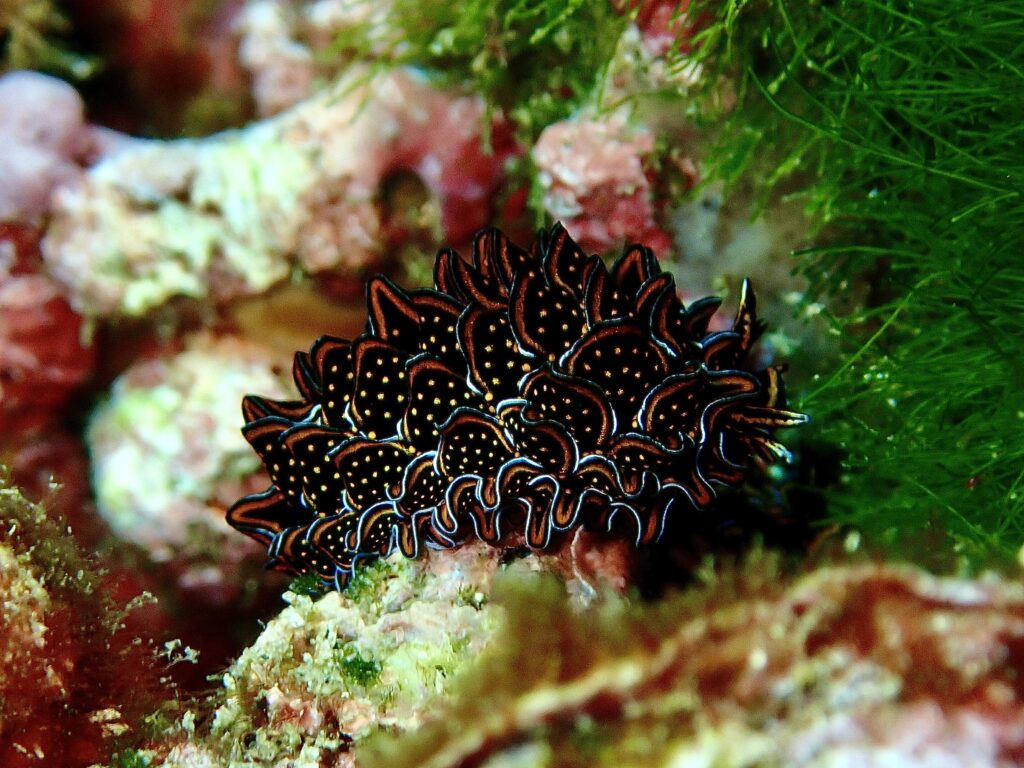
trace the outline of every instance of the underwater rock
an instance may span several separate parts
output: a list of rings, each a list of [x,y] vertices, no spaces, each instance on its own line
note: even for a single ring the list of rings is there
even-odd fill
[[[757,285],[764,317],[772,326],[764,345],[766,352],[789,356],[796,348],[831,355],[836,341],[828,332],[822,313],[824,305],[807,301],[807,277],[798,270],[799,260],[791,254],[809,244],[809,222],[798,201],[772,200],[761,211],[747,193],[735,190],[726,198],[720,184],[708,184],[693,198],[676,206],[666,213],[666,227],[671,232],[678,257],[668,267],[679,283],[699,292],[710,292],[725,296],[736,296],[743,279],[748,276]],[[833,306],[856,302],[863,297],[865,287],[862,280],[850,280],[844,296],[833,301]]]
[[[176,561],[182,566],[181,586],[204,586],[207,591],[236,587],[238,563],[253,555],[253,549],[240,543],[223,521],[223,509],[240,493],[259,487],[265,481],[238,430],[242,423],[238,400],[255,382],[284,394],[284,378],[275,372],[273,357],[265,348],[230,337],[203,336],[193,339],[182,353],[136,362],[114,382],[109,400],[99,406],[90,419],[86,437],[92,460],[93,484],[99,512],[117,536],[140,546],[157,562]]]
[[[445,699],[427,707],[430,716],[417,732],[397,738],[383,731],[356,754],[360,768],[436,768],[473,765],[588,766],[665,766],[695,768],[805,768],[836,765],[965,766],[1009,768],[1024,759],[1024,692],[1020,680],[1024,645],[1024,589],[1019,582],[990,574],[976,579],[938,577],[912,567],[874,564],[827,566],[794,578],[781,575],[777,559],[761,554],[737,573],[720,575],[709,586],[647,605],[612,600],[585,610],[572,609],[555,584],[512,584],[495,598],[506,607],[506,619],[479,663],[469,669]]]
[[[168,768],[254,764],[295,768],[354,765],[351,749],[371,731],[383,727],[393,732],[409,732],[431,716],[427,703],[443,697],[455,675],[472,663],[500,625],[499,610],[491,605],[487,596],[500,565],[491,547],[471,543],[457,551],[413,561],[398,557],[382,565],[363,569],[350,591],[329,593],[315,600],[293,592],[285,596],[290,605],[269,622],[260,636],[223,676],[223,688],[211,721],[201,729],[184,720],[164,743],[151,745],[154,763]],[[543,566],[541,561],[525,557],[507,567],[516,572],[530,572]]]
[[[259,115],[266,116],[276,114],[306,98],[311,94],[316,76],[315,56],[307,47],[294,39],[292,33],[298,14],[293,4],[269,0],[246,3],[235,23],[239,36],[239,61],[250,74],[253,98]]]
[[[278,0],[249,0],[239,12],[235,24],[239,42],[239,61],[250,74],[253,96],[259,115],[266,116],[275,114],[311,96],[318,83],[336,78],[339,67],[347,63],[345,51],[339,50],[336,42],[339,35],[357,28],[369,38],[377,37],[377,44],[371,39],[366,40],[368,50],[384,56],[386,52],[385,38],[389,37],[389,14],[391,3],[385,0],[300,0],[293,2]]]
[[[403,169],[417,174],[441,203],[442,223],[459,237],[473,231],[486,221],[491,194],[500,182],[509,149],[486,157],[478,145],[484,117],[480,99],[445,95],[413,72],[400,70],[372,76],[358,67],[325,91],[282,114],[246,128],[198,140],[138,141],[106,156],[77,183],[57,190],[52,220],[42,246],[50,272],[67,286],[77,310],[87,315],[143,315],[178,295],[218,303],[243,295],[261,293],[295,273],[354,272],[379,255],[382,227],[375,204],[381,183],[390,174]]]
[[[446,555],[411,561],[400,558],[362,570],[354,589],[313,599],[291,593],[288,606],[224,676],[214,715],[189,714],[146,752],[155,765],[177,768],[254,764],[295,768],[334,766],[369,768],[435,768],[476,765],[812,768],[827,765],[971,766],[1009,768],[1024,758],[1024,698],[1019,679],[1024,633],[1024,587],[992,574],[974,579],[935,576],[917,568],[884,564],[828,565],[796,575],[783,573],[778,557],[758,551],[742,567],[720,566],[703,586],[649,603],[607,595],[588,605],[568,596],[560,580],[537,572],[544,562],[530,557],[513,562],[495,583],[499,565],[479,543]]]
[[[47,429],[41,433],[23,436],[20,440],[12,441],[8,438],[0,446],[0,463],[9,467],[12,479],[24,496],[34,503],[43,504],[49,517],[67,524],[75,540],[83,547],[93,547],[100,541],[105,529],[96,513],[89,486],[89,463],[80,436],[63,429]]]
[[[195,135],[238,123],[252,109],[247,99],[248,82],[236,61],[236,48],[232,32],[232,21],[242,0],[148,0],[142,3],[125,3],[120,0],[91,0],[87,3],[68,5],[66,14],[75,39],[83,41],[95,54],[93,77],[80,79],[88,97],[91,120],[135,134],[168,136]]]
[[[543,191],[542,203],[546,212],[554,219],[562,222],[584,250],[602,252],[629,242],[642,242],[657,253],[663,254],[671,248],[671,237],[655,222],[653,192],[645,163],[653,154],[655,135],[643,126],[628,124],[620,114],[598,119],[579,117],[550,125],[542,132],[532,150],[532,157],[537,167],[537,177]]]
[[[0,279],[0,387],[3,391],[0,409],[0,429],[6,434],[36,430],[59,417],[61,407],[91,371],[94,351],[80,344],[81,318],[73,312],[53,281],[41,276],[14,276]]]
[[[3,611],[0,615],[0,639],[3,643],[0,653],[4,663],[0,678],[0,689],[5,692],[5,699],[18,690],[18,686],[11,684],[12,680],[37,651],[46,645],[46,631],[45,616],[50,608],[50,598],[42,582],[33,574],[24,557],[20,557],[6,544],[0,543],[0,592],[3,596]],[[41,676],[44,682],[43,690],[38,693],[57,695],[61,688],[58,672],[48,666]],[[0,733],[4,730],[0,724]]]

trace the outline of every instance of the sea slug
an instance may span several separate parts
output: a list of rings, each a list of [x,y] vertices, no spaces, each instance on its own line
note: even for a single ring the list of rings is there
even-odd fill
[[[231,525],[269,547],[269,567],[297,574],[314,573],[324,585],[343,589],[359,561],[399,551],[414,558],[423,547],[448,549],[473,536],[492,544],[523,543],[535,550],[551,549],[579,528],[631,536],[639,546],[659,539],[668,516],[687,516],[713,505],[716,485],[734,485],[744,477],[752,456],[765,462],[789,456],[773,431],[807,421],[805,415],[784,409],[779,367],[751,373],[741,367],[759,331],[752,288],[744,283],[735,320],[729,330],[709,331],[709,323],[721,300],[709,297],[683,307],[672,280],[646,246],[630,245],[610,269],[596,256],[587,256],[558,224],[524,251],[493,228],[477,234],[471,262],[447,248],[436,257],[433,289],[403,291],[381,276],[368,282],[368,329],[352,342],[324,335],[295,359],[293,373],[301,398],[280,402],[252,395],[243,399],[244,435],[264,462],[273,482],[265,492],[243,498],[227,512]]]

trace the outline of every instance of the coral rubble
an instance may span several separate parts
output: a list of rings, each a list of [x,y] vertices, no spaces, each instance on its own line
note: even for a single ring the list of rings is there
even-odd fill
[[[83,102],[72,86],[55,78],[28,71],[16,71],[0,75],[0,158],[0,222],[34,221],[49,209],[51,191],[59,184],[77,177],[82,162],[92,148],[92,135],[85,122]]]
[[[665,253],[671,245],[670,237],[655,223],[651,180],[644,165],[654,150],[654,133],[641,126],[629,126],[622,115],[615,115],[601,120],[575,118],[550,125],[542,131],[532,151],[547,214],[563,222],[585,250],[603,252],[629,241],[643,242],[659,254]]]
[[[391,0],[301,0],[290,2],[279,0],[249,0],[239,11],[235,24],[239,47],[239,63],[248,71],[252,84],[252,93],[259,115],[266,116],[275,114],[306,99],[316,91],[319,84],[332,81],[351,64],[351,57],[337,43],[338,38],[347,34],[365,34],[364,46],[370,58],[384,57],[387,52],[386,40],[394,35]]]
[[[519,559],[495,582],[498,565],[481,544],[471,544],[448,556],[366,568],[351,592],[327,594],[315,602],[298,594],[224,676],[213,717],[188,715],[145,752],[152,765],[174,767],[266,765],[278,767],[449,768],[478,765],[589,766],[817,767],[843,764],[1010,768],[1024,758],[1024,696],[1019,679],[1024,638],[1024,589],[1015,581],[990,574],[975,579],[935,576],[913,567],[875,564],[827,565],[797,574],[784,572],[772,554],[757,551],[742,567],[720,566],[703,586],[649,604],[606,594],[590,604],[568,596],[560,580],[537,572],[542,560]]]

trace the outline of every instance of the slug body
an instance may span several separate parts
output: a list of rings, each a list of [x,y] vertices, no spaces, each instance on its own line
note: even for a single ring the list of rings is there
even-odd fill
[[[806,421],[806,416],[784,409],[778,368],[755,372],[740,369],[759,329],[751,286],[745,281],[732,329],[709,333],[708,323],[721,301],[710,297],[683,307],[670,275],[661,271],[650,249],[633,244],[609,270],[598,257],[585,255],[559,224],[526,251],[495,230],[485,230],[476,237],[471,263],[444,249],[436,257],[434,289],[402,291],[385,278],[373,278],[366,289],[369,317],[366,331],[352,342],[326,336],[295,357],[294,378],[302,399],[280,402],[249,395],[243,402],[244,435],[263,460],[273,482],[267,491],[241,499],[227,513],[229,524],[268,546],[269,567],[297,574],[314,572],[324,585],[343,589],[359,561],[399,551],[412,558],[424,547],[448,549],[473,536],[495,545],[510,541],[543,551],[579,527],[631,536],[638,546],[659,539],[668,516],[686,516],[713,504],[716,484],[733,485],[742,480],[752,457],[765,461],[789,457],[772,432]]]

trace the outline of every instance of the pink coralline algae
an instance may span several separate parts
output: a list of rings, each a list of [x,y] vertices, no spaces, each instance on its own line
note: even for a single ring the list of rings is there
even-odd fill
[[[238,62],[248,70],[252,84],[253,97],[259,114],[263,116],[273,115],[307,98],[313,90],[316,78],[315,53],[293,37],[293,25],[297,25],[299,13],[282,3],[264,0],[254,0],[245,5],[235,22],[240,37]]]
[[[657,252],[664,253],[671,247],[672,239],[657,222],[653,190],[645,159],[650,158],[654,149],[654,133],[641,126],[631,126],[620,116],[599,119],[578,117],[548,126],[541,134],[532,150],[532,155],[543,192],[543,206],[550,216],[561,221],[583,248],[602,252],[622,245],[628,240],[640,240]]]
[[[38,261],[35,232],[26,228],[8,224],[0,224],[0,433],[9,440],[13,435],[35,431],[58,420],[67,401],[91,373],[95,360],[95,349],[83,337],[83,320],[70,306],[60,285],[44,275],[35,273],[32,262]]]
[[[278,113],[310,97],[323,81],[330,80],[347,61],[345,54],[337,51],[337,39],[353,29],[365,30],[371,48],[383,58],[387,53],[386,39],[393,30],[391,0],[298,0],[286,3],[279,0],[249,0],[238,11],[234,25],[238,40],[238,61],[248,73],[252,86],[252,96],[259,114],[265,116]]]
[[[0,222],[36,221],[49,210],[51,193],[56,186],[74,179],[81,173],[81,166],[93,148],[94,136],[84,120],[84,107],[81,99],[73,87],[57,79],[33,72],[15,71],[0,76],[0,177]]]
[[[654,56],[665,56],[674,48],[682,53],[689,53],[693,36],[698,30],[703,19],[700,14],[695,20],[689,17],[690,0],[620,0],[615,4],[624,10],[635,10],[635,23],[641,33],[645,48]]]
[[[378,206],[381,187],[392,173],[407,171],[418,176],[437,201],[450,240],[460,242],[489,218],[491,198],[503,178],[505,161],[518,150],[500,125],[494,126],[496,152],[487,156],[479,146],[485,113],[481,99],[447,95],[410,70],[396,70],[376,76],[356,67],[337,83],[280,114],[237,131],[194,140],[132,142],[107,155],[77,181],[55,191],[52,219],[42,246],[50,273],[66,285],[76,309],[86,315],[143,315],[179,296],[215,303],[263,292],[294,274],[351,273],[380,257],[383,227]]]

